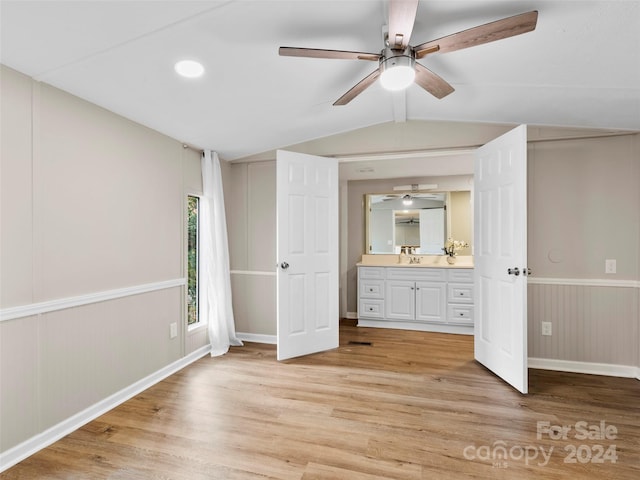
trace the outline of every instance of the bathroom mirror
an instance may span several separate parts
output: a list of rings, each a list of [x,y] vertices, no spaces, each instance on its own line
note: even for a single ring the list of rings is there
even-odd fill
[[[403,250],[412,253],[426,255],[443,255],[444,245],[448,237],[472,243],[472,211],[470,191],[453,191],[449,192],[428,192],[376,194],[366,194],[364,203],[365,209],[365,252],[369,254],[398,254]],[[471,247],[460,251],[459,255],[471,255]]]

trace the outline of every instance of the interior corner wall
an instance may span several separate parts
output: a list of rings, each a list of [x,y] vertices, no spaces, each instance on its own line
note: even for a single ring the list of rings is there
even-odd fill
[[[638,335],[637,339],[638,349],[637,365],[638,369],[637,379],[640,380],[640,293],[638,296],[638,302],[637,311],[639,312],[638,317]],[[637,159],[640,159],[640,134],[634,136],[633,153]],[[637,199],[636,220],[640,229],[640,188],[637,189]],[[636,185],[640,185],[640,161],[638,161],[636,169]],[[638,275],[640,278],[640,243],[639,241],[637,246],[638,250],[638,262],[637,267]]]
[[[536,142],[529,144],[528,193],[528,266],[533,270],[528,289],[528,343],[529,357],[551,360],[625,366],[640,366],[640,206],[640,134],[589,139]],[[616,259],[617,271],[614,275],[605,273],[605,259]],[[540,324],[544,321],[552,323],[552,336],[542,336]]]
[[[231,163],[228,184],[230,191],[228,213],[230,261],[233,305],[237,334],[275,337],[276,332],[276,166],[275,160],[250,163]]]
[[[0,333],[0,455],[44,434],[51,428],[185,357],[184,297],[185,193],[200,189],[198,155],[183,148],[181,143],[80,99],[3,66],[0,71],[1,130],[0,305],[2,309]],[[176,338],[170,339],[170,323],[183,325]],[[94,295],[105,300],[93,302]]]

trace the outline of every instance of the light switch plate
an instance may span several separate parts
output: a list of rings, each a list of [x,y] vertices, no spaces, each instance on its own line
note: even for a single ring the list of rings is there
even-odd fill
[[[172,339],[177,337],[177,324],[178,323],[174,322],[170,324],[170,338]]]

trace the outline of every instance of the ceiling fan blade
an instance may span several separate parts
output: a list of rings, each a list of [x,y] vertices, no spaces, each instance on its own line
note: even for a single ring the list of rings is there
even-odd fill
[[[417,10],[419,0],[390,0],[389,5],[389,34],[388,32],[389,47],[393,49],[405,49],[409,43],[415,21]]]
[[[443,98],[453,92],[454,88],[449,83],[433,72],[422,65],[416,62],[415,65],[416,74],[415,79],[415,83],[439,99]]]
[[[355,97],[361,93],[372,84],[373,84],[380,74],[379,68],[374,71],[362,80],[353,87],[341,97],[333,103],[334,106],[345,105],[355,98]]]
[[[374,53],[348,51],[320,49],[303,48],[289,47],[279,47],[279,56],[309,57],[314,58],[341,59],[378,61],[380,58],[380,54]]]
[[[478,26],[435,40],[430,41],[414,47],[415,56],[417,60],[434,51],[445,53],[475,46],[533,31],[536,27],[538,11],[531,11]],[[433,49],[437,47],[437,51]]]

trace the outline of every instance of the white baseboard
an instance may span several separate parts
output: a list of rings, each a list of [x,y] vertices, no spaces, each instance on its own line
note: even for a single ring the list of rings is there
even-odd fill
[[[346,314],[346,318],[349,319],[358,319],[358,313],[356,312],[347,312]]]
[[[269,344],[277,344],[277,336],[275,335],[258,334],[237,332],[236,335],[240,340],[249,342]]]
[[[473,326],[455,325],[425,324],[427,323],[391,321],[385,320],[364,319],[360,318],[357,324],[358,327],[368,327],[419,331],[439,333],[471,335],[475,334]]]
[[[632,366],[574,361],[540,358],[528,358],[528,368],[559,371],[588,374],[601,375],[619,377],[640,379],[640,368]]]
[[[91,406],[41,433],[4,452],[0,453],[0,473],[42,449],[48,446],[103,414],[109,411],[164,379],[210,353],[211,347],[207,345],[176,361]]]

